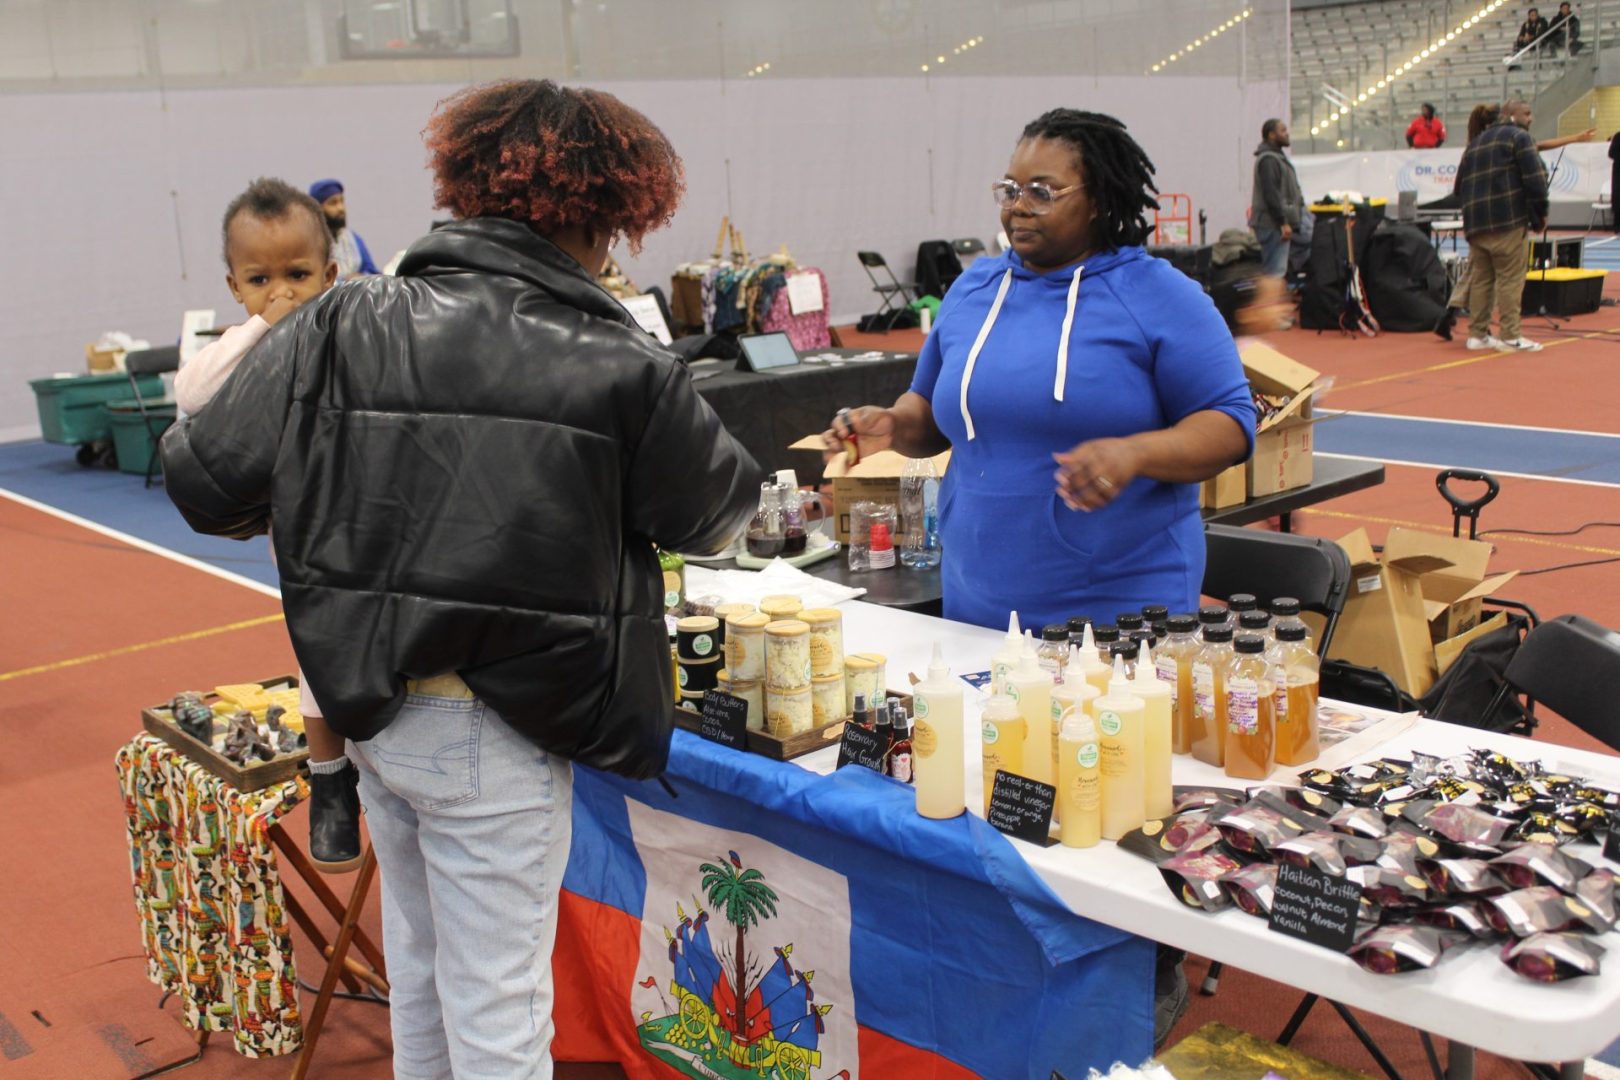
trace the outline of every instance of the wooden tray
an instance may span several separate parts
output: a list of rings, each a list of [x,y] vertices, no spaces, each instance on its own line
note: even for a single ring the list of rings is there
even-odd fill
[[[166,703],[142,709],[143,729],[240,791],[254,791],[288,780],[304,769],[309,755],[305,749],[241,767],[210,746],[202,743],[177,727]],[[286,675],[257,682],[267,690],[291,689],[299,685],[295,675]],[[204,702],[212,705],[219,697],[210,692],[204,696]],[[216,717],[216,733],[223,731],[226,725]]]
[[[787,761],[837,743],[841,739],[845,725],[853,718],[848,716],[822,726],[782,739],[763,731],[748,730],[746,750],[774,760]],[[697,734],[701,726],[701,712],[677,704],[674,711],[676,726]],[[899,698],[909,714],[913,706],[912,694],[891,691],[885,696]]]

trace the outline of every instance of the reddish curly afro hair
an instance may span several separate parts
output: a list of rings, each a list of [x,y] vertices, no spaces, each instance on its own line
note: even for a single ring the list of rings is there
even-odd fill
[[[636,252],[645,234],[669,222],[685,189],[683,163],[665,136],[646,116],[602,91],[561,87],[549,80],[509,80],[468,88],[440,102],[423,133],[435,179],[435,204],[460,218],[491,216],[523,221],[544,234],[583,224],[621,232]]]

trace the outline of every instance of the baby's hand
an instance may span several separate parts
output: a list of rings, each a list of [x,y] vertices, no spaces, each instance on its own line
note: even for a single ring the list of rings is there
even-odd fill
[[[300,300],[287,296],[277,296],[269,302],[261,316],[269,325],[274,326],[282,319],[291,314],[300,306]]]

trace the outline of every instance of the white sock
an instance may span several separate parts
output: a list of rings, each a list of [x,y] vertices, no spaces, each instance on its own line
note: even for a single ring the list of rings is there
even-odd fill
[[[341,773],[350,763],[346,755],[342,755],[329,761],[319,762],[311,760],[307,763],[311,774],[327,775]]]

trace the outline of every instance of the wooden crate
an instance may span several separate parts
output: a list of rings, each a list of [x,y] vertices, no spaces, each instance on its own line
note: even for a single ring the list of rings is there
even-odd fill
[[[782,739],[763,731],[748,730],[747,751],[779,761],[787,761],[838,743],[842,736],[845,724],[851,721],[852,717],[847,716],[817,728]],[[675,722],[678,727],[697,734],[701,726],[701,713],[677,704],[675,711]],[[886,696],[899,698],[909,714],[913,707],[913,695],[890,690]]]
[[[239,766],[211,746],[203,744],[182,730],[174,722],[167,703],[142,709],[143,725],[146,731],[240,791],[254,791],[288,780],[304,769],[309,756],[306,748],[247,766]],[[295,675],[285,675],[257,682],[267,690],[292,689],[299,685]],[[222,718],[216,717],[216,735],[227,728]],[[204,702],[211,705],[220,698],[211,692],[204,696]]]

